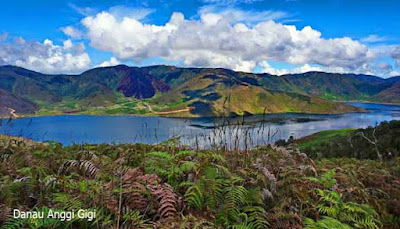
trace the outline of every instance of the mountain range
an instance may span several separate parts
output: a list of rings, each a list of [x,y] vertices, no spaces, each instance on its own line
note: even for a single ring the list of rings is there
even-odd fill
[[[280,76],[239,72],[218,68],[182,68],[164,65],[144,67],[131,67],[123,65],[108,67],[95,68],[78,75],[44,74],[18,67],[17,66],[0,66],[0,116],[15,115],[47,115],[69,113],[102,114],[142,114],[185,117],[258,114],[268,113],[289,112],[319,113],[324,114],[330,113],[361,112],[361,109],[345,104],[340,101],[356,101],[400,104],[400,77],[394,77],[387,79],[368,75],[342,74],[319,72],[311,72],[300,74],[291,74]]]

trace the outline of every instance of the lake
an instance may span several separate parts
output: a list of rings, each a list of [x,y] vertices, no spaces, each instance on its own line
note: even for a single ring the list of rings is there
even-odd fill
[[[231,148],[240,147],[240,148],[249,147],[275,141],[282,138],[286,139],[290,136],[298,138],[323,130],[347,128],[362,128],[376,125],[383,121],[400,120],[400,106],[365,103],[348,103],[355,106],[365,108],[370,113],[350,113],[339,115],[323,115],[287,113],[281,114],[271,114],[263,116],[259,115],[226,119],[198,118],[173,118],[142,116],[101,116],[73,115],[51,116],[15,119],[11,121],[1,120],[0,133],[30,138],[37,141],[45,141],[50,140],[57,141],[65,145],[69,145],[73,143],[135,143],[139,142],[148,143],[158,143],[173,138],[180,138],[181,144],[202,147],[206,147],[214,144],[221,145]]]

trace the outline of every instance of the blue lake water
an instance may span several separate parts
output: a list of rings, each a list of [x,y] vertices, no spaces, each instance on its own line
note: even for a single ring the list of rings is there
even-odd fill
[[[364,103],[349,103],[367,109],[370,113],[351,113],[340,115],[319,115],[286,113],[282,114],[273,114],[262,116],[252,116],[227,119],[195,118],[191,119],[135,116],[100,116],[74,115],[52,116],[15,119],[11,121],[1,120],[0,133],[26,137],[38,141],[54,140],[66,145],[74,143],[135,143],[139,142],[148,143],[156,143],[173,138],[179,137],[182,144],[204,147],[214,144],[225,144],[229,147],[248,145],[249,147],[274,141],[281,138],[287,139],[291,135],[297,138],[311,134],[322,130],[346,128],[361,128],[375,125],[383,121],[400,120],[400,106]]]

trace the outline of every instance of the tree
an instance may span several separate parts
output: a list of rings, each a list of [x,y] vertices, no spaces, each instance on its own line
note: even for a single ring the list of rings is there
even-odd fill
[[[382,162],[383,159],[378,147],[378,141],[375,134],[376,132],[377,127],[375,127],[372,133],[373,139],[372,141],[370,138],[366,137],[364,133],[363,132],[359,132],[356,134],[361,136],[371,144],[373,145],[377,154],[379,160]]]

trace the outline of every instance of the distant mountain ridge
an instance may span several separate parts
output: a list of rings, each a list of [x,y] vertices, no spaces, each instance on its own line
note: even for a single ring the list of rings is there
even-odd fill
[[[19,67],[9,66],[0,66],[0,116],[5,116],[10,108],[21,114],[35,114],[39,115],[69,113],[108,114],[172,114],[168,116],[190,116],[239,115],[285,112],[331,113],[357,112],[361,110],[336,101],[363,101],[385,103],[400,103],[400,77],[385,79],[373,76],[348,74],[339,74],[319,72],[312,72],[279,76],[238,72],[226,69],[216,68],[183,68],[162,65],[143,67],[130,67],[123,65],[109,67],[95,68],[78,75],[58,75],[44,74],[32,71]]]

